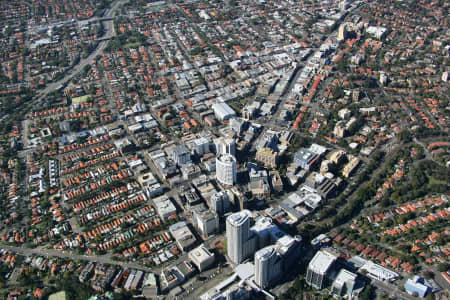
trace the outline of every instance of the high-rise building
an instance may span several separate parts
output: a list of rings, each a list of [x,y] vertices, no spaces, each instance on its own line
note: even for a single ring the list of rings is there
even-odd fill
[[[192,141],[192,147],[196,154],[200,156],[210,152],[210,143],[208,139],[204,137],[202,137]]]
[[[217,192],[216,192],[210,197],[209,204],[210,209],[216,212],[220,216],[227,212],[229,208],[230,203],[230,199],[228,194],[226,191],[222,190]]]
[[[338,34],[337,38],[340,40],[344,40],[346,39],[348,34],[347,29],[347,25],[348,24],[344,23],[340,25],[338,30]]]
[[[321,290],[327,283],[327,276],[330,272],[337,257],[325,250],[320,250],[322,251],[318,251],[310,262],[308,266],[306,279],[306,283],[311,286],[319,290]]]
[[[333,132],[333,133],[336,137],[343,138],[345,137],[346,133],[345,125],[343,121],[338,121],[335,126]]]
[[[242,131],[243,132],[246,125],[246,121],[240,118],[231,118],[229,122],[230,129],[234,131],[237,135],[241,135]]]
[[[443,82],[447,82],[449,77],[449,72],[443,72],[441,79]]]
[[[382,71],[381,70],[379,80],[381,84],[381,85],[385,86],[386,85],[388,81],[388,77],[386,73]]]
[[[339,3],[339,8],[342,10],[346,10],[349,6],[350,3],[348,2],[350,1],[344,0]]]
[[[281,272],[289,269],[291,265],[297,261],[301,251],[302,238],[298,236],[293,237],[285,233],[276,226],[270,218],[266,217],[257,217],[253,226],[250,226],[251,211],[244,209],[227,217],[226,222],[227,252],[229,259],[235,264],[240,264],[246,259],[252,256],[256,250],[262,249],[255,253],[256,279],[256,283],[263,288],[271,285],[275,279],[281,276]]]
[[[230,154],[234,156],[236,155],[236,147],[235,140],[231,138],[218,138],[214,140],[214,142],[216,149],[216,155],[218,156],[222,154]]]
[[[219,227],[219,217],[217,213],[213,211],[209,210],[205,210],[200,212],[194,211],[193,216],[193,223],[195,227],[201,234],[205,238],[215,234]]]
[[[278,239],[276,243],[278,253],[283,256],[283,270],[290,270],[291,266],[295,264],[300,256],[303,255],[302,246],[303,244],[301,236],[297,235],[295,236],[285,235]]]
[[[289,272],[292,266],[298,261],[298,257],[302,254],[301,248],[302,240],[300,236],[293,237],[282,232],[275,226],[268,225],[266,230],[261,231],[262,227],[257,233],[260,247],[262,246],[264,238],[264,231],[270,236],[272,241],[276,240],[275,244],[263,248],[255,253],[254,266],[255,264],[255,283],[262,289],[272,286],[275,282],[278,279],[282,276],[283,272]],[[254,230],[256,225],[250,229]]]
[[[255,258],[254,262],[255,266],[255,282],[259,287],[264,289],[269,286],[281,275],[282,269],[282,258],[278,251],[276,246],[272,245],[261,249],[255,253]]]
[[[356,284],[357,274],[351,272],[345,269],[341,269],[333,283],[331,289],[331,294],[338,297],[342,297],[350,299],[351,299],[355,296],[353,295],[355,284]]]
[[[228,256],[231,261],[236,264],[240,263],[250,256],[256,249],[256,237],[251,233],[250,228],[250,224],[251,212],[247,210],[243,210],[227,217],[226,222],[227,251]]]
[[[186,146],[182,145],[178,145],[171,149],[170,156],[170,157],[172,160],[174,162],[179,166],[183,165],[192,161],[191,160],[190,154]]]
[[[216,158],[216,179],[222,184],[228,186],[233,186],[237,179],[237,172],[236,161],[235,157],[230,154],[222,154]]]

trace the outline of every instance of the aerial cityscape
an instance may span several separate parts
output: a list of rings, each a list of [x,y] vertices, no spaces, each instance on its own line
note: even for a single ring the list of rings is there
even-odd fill
[[[0,299],[100,300],[135,299],[242,300],[403,299],[450,299],[450,0],[1,0],[0,5]]]

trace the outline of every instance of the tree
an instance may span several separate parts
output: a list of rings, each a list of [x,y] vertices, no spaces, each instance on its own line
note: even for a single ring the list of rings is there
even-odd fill
[[[428,271],[428,270],[424,272],[424,276],[426,279],[430,279],[434,278],[434,273],[430,271]]]
[[[371,285],[367,285],[363,292],[359,295],[359,299],[362,300],[371,300],[376,298],[375,290],[374,289]]]
[[[404,129],[406,130],[401,131],[398,135],[399,140],[405,143],[411,142],[412,140],[412,136],[410,132],[411,131]]]
[[[445,263],[440,263],[438,266],[438,271],[441,272],[445,272],[449,270],[450,266],[450,264],[448,263],[443,262]]]
[[[222,247],[225,254],[227,251],[227,241],[228,240],[224,239],[221,244],[222,244]]]
[[[191,55],[194,56],[199,55],[202,51],[203,50],[199,47],[194,48],[191,52]]]

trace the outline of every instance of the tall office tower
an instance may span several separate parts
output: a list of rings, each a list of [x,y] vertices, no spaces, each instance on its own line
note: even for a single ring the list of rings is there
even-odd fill
[[[353,299],[354,297],[354,289],[356,284],[357,278],[357,274],[351,272],[345,269],[341,269],[338,274],[332,285],[331,290],[331,294],[340,298],[343,297],[341,298]]]
[[[350,2],[349,4],[349,1],[344,0],[339,3],[339,8],[342,10],[346,10],[349,6]]]
[[[318,251],[308,265],[306,281],[307,284],[319,290],[321,290],[327,283],[327,275],[329,274],[332,267],[337,258],[329,252],[324,250],[320,250],[322,251]]]
[[[269,286],[281,275],[282,267],[282,257],[278,252],[276,246],[272,245],[261,249],[255,253],[255,258],[254,262],[255,266],[255,282],[259,287],[263,289]]]
[[[191,158],[189,150],[183,145],[178,145],[171,149],[170,156],[172,160],[173,161],[179,166],[181,166],[187,163],[191,162]]]
[[[236,264],[240,263],[250,256],[251,253],[255,251],[256,243],[256,238],[251,234],[250,229],[250,224],[251,212],[247,210],[243,210],[227,217],[226,222],[227,251],[228,256],[231,261]]]
[[[214,140],[214,142],[216,149],[216,155],[219,156],[222,154],[230,154],[234,156],[236,155],[236,147],[235,140],[232,138],[218,138]]]
[[[338,34],[337,38],[340,40],[344,40],[346,39],[348,34],[347,29],[347,25],[348,24],[344,23],[340,25],[338,30]]]
[[[230,204],[230,200],[229,196],[227,192],[223,190],[216,192],[210,197],[209,204],[210,209],[214,211],[220,216],[221,216],[227,212],[229,208]]]
[[[237,173],[236,160],[233,155],[227,154],[222,154],[216,158],[216,178],[221,184],[225,185],[230,186],[234,185],[237,179]]]

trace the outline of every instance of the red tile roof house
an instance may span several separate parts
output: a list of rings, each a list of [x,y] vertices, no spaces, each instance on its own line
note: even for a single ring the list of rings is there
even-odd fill
[[[370,253],[374,250],[369,246],[367,246],[362,252],[363,255],[369,255],[369,253]]]
[[[344,238],[344,236],[340,234],[341,235],[336,236],[334,239],[335,242],[340,243]]]
[[[38,288],[34,291],[33,296],[36,298],[40,298],[42,297],[44,293],[44,289],[40,289]]]
[[[356,248],[355,250],[359,253],[366,247],[362,244],[359,244]]]
[[[385,261],[388,255],[386,253],[382,252],[375,258],[379,261],[382,262],[383,262]]]
[[[356,241],[352,241],[348,246],[351,248],[355,248],[358,244]]]
[[[369,256],[372,258],[376,258],[380,252],[379,250],[375,250],[371,252]]]
[[[350,244],[351,241],[352,243],[352,240],[348,238],[345,238],[342,242],[342,244],[348,246],[346,245]]]
[[[335,231],[329,233],[329,237],[332,239],[333,239],[339,234]]]

